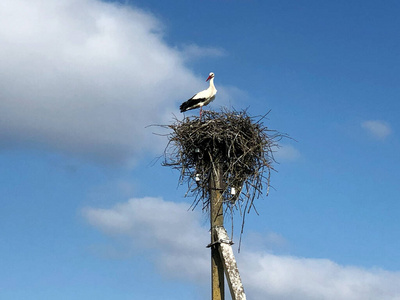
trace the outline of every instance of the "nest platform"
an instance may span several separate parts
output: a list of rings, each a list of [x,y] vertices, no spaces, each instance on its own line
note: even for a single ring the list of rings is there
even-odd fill
[[[220,112],[207,110],[203,112],[201,121],[198,117],[186,117],[182,120],[177,120],[171,125],[162,126],[172,130],[168,137],[168,144],[165,150],[163,165],[179,170],[181,183],[186,183],[188,188],[185,196],[193,196],[194,200],[192,205],[193,209],[200,204],[203,210],[209,211],[209,183],[212,170],[219,167],[222,174],[223,189],[222,193],[225,207],[230,209],[237,208],[242,213],[250,212],[251,208],[255,209],[253,201],[263,194],[267,194],[270,186],[270,177],[274,162],[273,151],[278,146],[278,142],[284,136],[276,131],[268,129],[263,123],[267,115],[254,117],[249,116],[247,111],[234,111],[224,110]]]

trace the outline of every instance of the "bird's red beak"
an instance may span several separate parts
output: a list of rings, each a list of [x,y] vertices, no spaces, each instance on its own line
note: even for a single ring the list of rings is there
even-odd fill
[[[212,76],[208,76],[208,79],[207,77],[206,82],[212,78]]]

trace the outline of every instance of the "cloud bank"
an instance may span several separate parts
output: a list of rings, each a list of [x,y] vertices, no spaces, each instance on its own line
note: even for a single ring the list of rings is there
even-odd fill
[[[167,45],[163,40],[162,25],[150,14],[131,7],[94,0],[3,0],[0,6],[0,147],[29,146],[50,149],[85,157],[107,163],[123,163],[147,151],[158,151],[159,137],[155,137],[145,126],[151,124],[163,124],[177,112],[177,104],[204,86],[204,80],[196,77],[183,65],[187,55]]]
[[[109,209],[87,208],[83,210],[84,217],[91,225],[107,235],[114,237],[124,237],[131,241],[130,245],[134,251],[153,250],[159,252],[157,265],[167,274],[191,280],[195,282],[207,282],[209,262],[206,246],[209,242],[210,236],[207,230],[200,226],[200,217],[197,213],[188,211],[187,203],[176,203],[164,201],[159,198],[148,198],[132,199],[125,203],[120,203]],[[174,263],[178,260],[181,262],[179,266]]]
[[[158,198],[143,198],[141,199],[132,199],[125,203],[120,203],[109,209],[87,208],[83,211],[84,218],[94,227],[109,236],[127,240],[131,248],[154,251],[160,255],[147,258],[154,259],[160,270],[165,276],[189,280],[204,287],[209,281],[209,250],[204,247],[209,241],[208,230],[200,225],[200,216],[194,212],[187,212],[188,204],[168,202]],[[262,299],[281,300],[286,299],[297,300],[324,299],[329,300],[400,299],[400,272],[393,272],[339,265],[328,259],[317,259],[275,255],[266,251],[259,251],[250,250],[237,255],[238,263],[246,293],[249,299]]]

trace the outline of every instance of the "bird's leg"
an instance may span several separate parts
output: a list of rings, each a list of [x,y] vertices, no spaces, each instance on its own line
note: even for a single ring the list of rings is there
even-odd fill
[[[200,117],[199,118],[201,122],[202,110],[202,105],[200,108]]]

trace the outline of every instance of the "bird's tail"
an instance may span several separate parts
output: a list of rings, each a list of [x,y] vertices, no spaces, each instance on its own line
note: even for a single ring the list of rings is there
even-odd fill
[[[188,106],[186,102],[185,102],[181,104],[180,107],[180,111],[181,113],[186,111]]]

